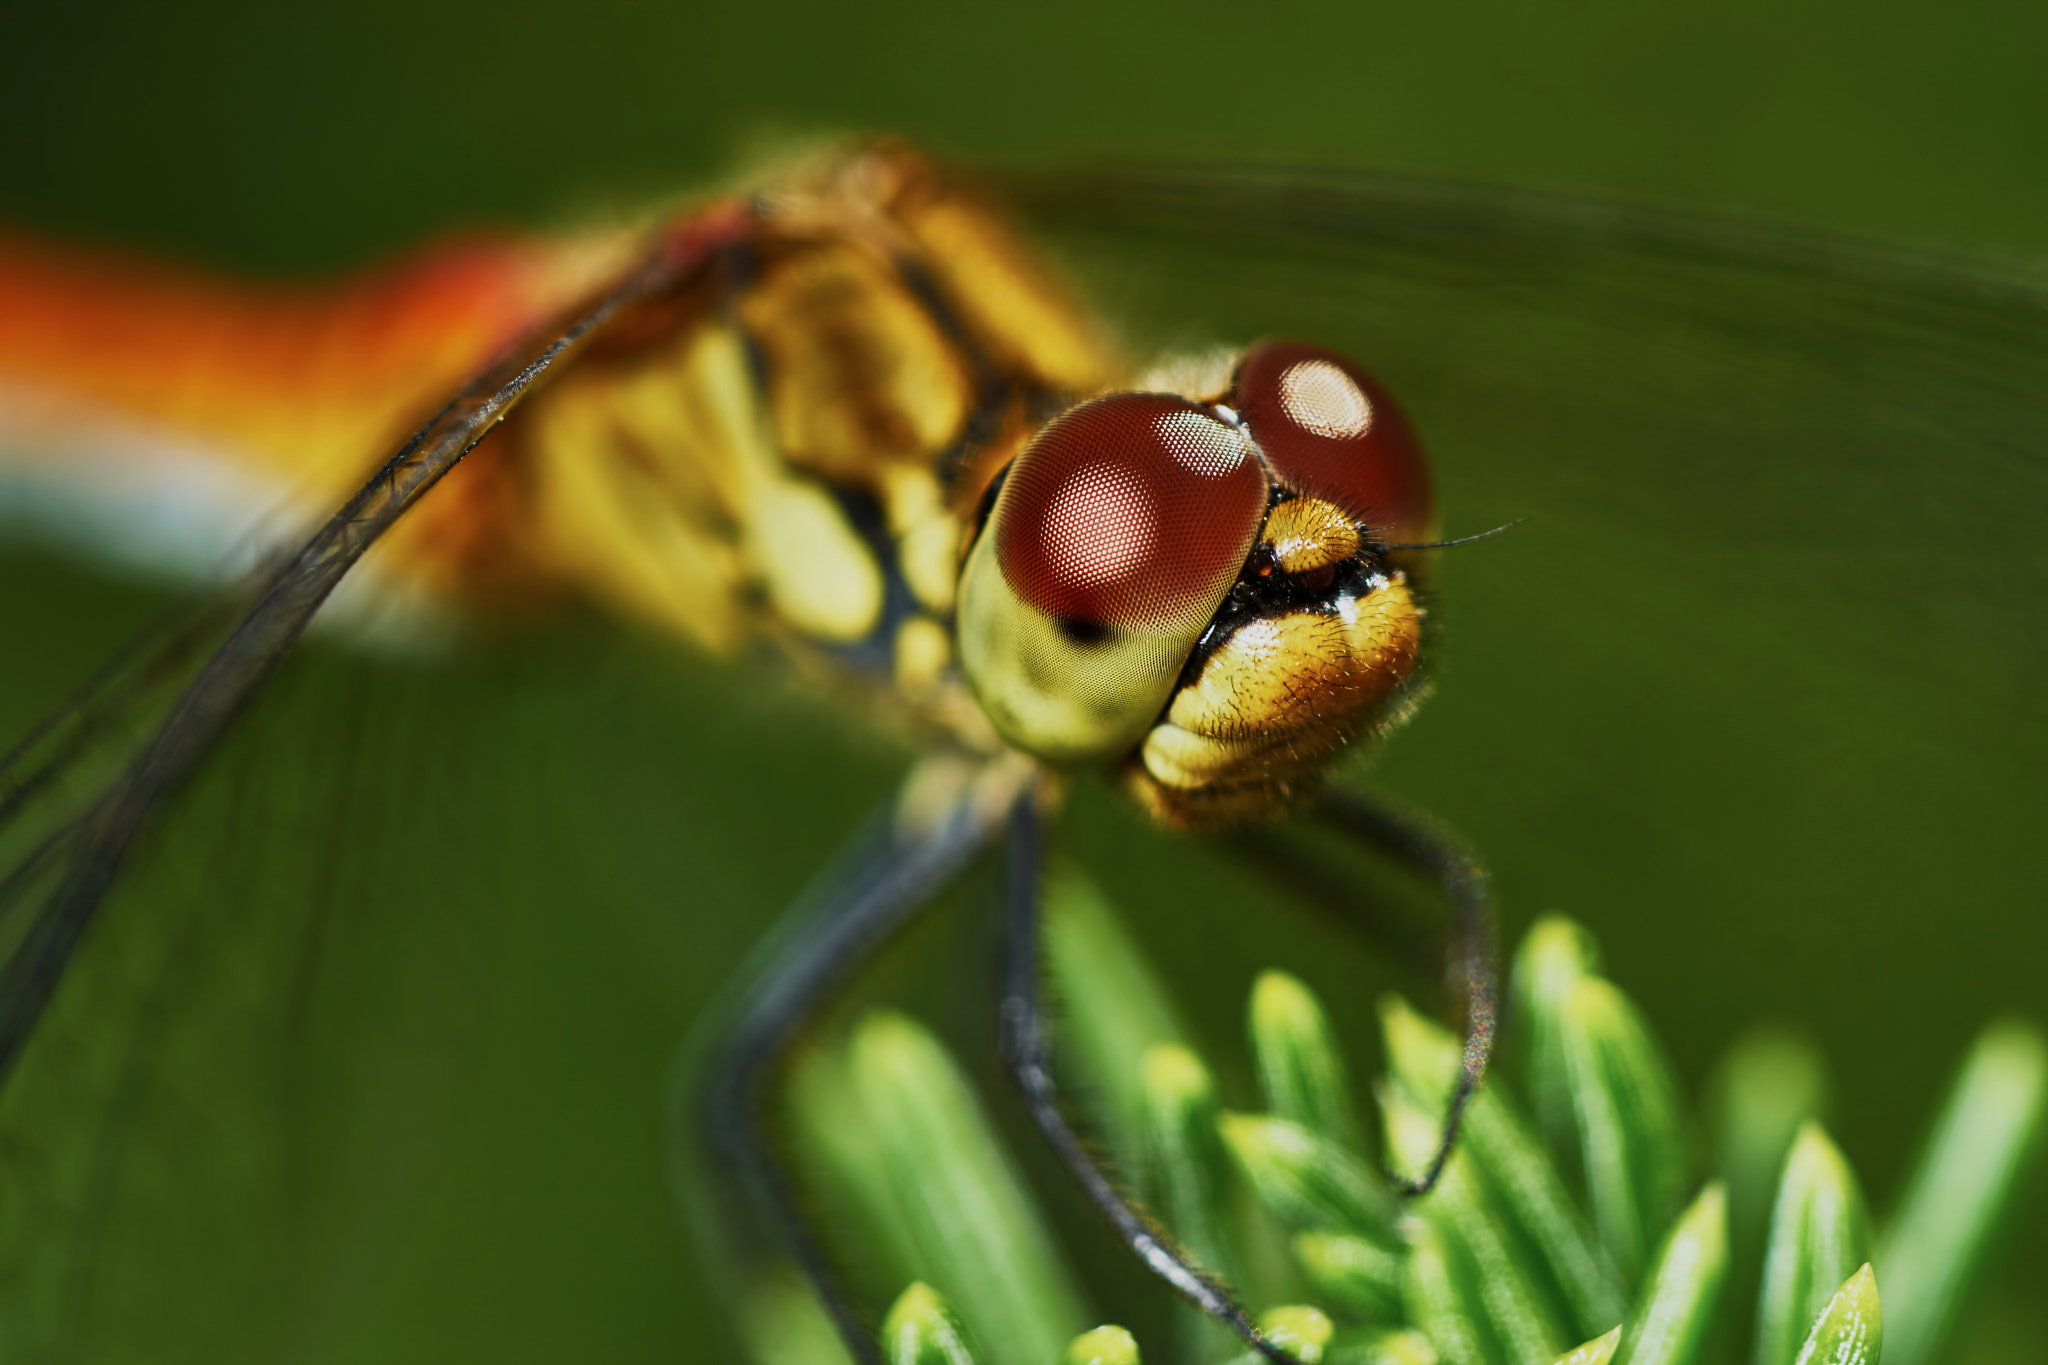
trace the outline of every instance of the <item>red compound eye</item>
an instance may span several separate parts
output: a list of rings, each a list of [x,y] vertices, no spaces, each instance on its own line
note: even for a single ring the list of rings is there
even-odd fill
[[[1086,403],[1060,416],[1041,431],[1016,460],[995,511],[995,550],[1005,580],[1020,599],[1081,629],[1200,630],[1241,571],[1267,502],[1266,475],[1242,433],[1181,398],[1152,394],[1121,394]]]
[[[1378,537],[1394,543],[1429,540],[1432,502],[1427,463],[1411,426],[1385,390],[1358,365],[1334,351],[1304,343],[1268,340],[1252,347],[1239,364],[1234,385],[1234,403],[1281,483],[1292,490],[1330,500],[1367,523]]]

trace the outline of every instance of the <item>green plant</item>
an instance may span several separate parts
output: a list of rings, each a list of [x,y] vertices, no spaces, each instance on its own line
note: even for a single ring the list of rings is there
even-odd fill
[[[1261,1326],[1308,1365],[1672,1365],[1739,1356],[1760,1365],[1876,1365],[1934,1365],[2043,1127],[2048,1048],[2034,1027],[2010,1022],[1985,1030],[1966,1059],[1893,1220],[1876,1234],[1852,1168],[1813,1116],[1820,1066],[1799,1044],[1768,1035],[1739,1044],[1723,1070],[1715,1177],[1702,1181],[1693,1120],[1653,1034],[1629,996],[1601,975],[1591,936],[1561,917],[1538,922],[1514,957],[1511,996],[1527,1112],[1499,1074],[1476,1096],[1438,1188],[1404,1205],[1394,1197],[1366,1140],[1346,1067],[1319,1000],[1297,979],[1268,971],[1251,991],[1248,1031],[1262,1109],[1224,1110],[1212,1072],[1183,1036],[1170,1001],[1097,892],[1069,873],[1053,887],[1047,962],[1064,1006],[1063,1055],[1088,1095],[1104,1146],[1185,1249],[1265,1309]],[[896,1365],[1081,1365],[1135,1362],[1139,1345],[1120,1327],[1087,1331],[1082,1298],[1025,1186],[956,1066],[931,1034],[901,1014],[872,1012],[797,1069],[788,1106],[799,1160],[831,1227],[854,1231],[858,1254],[847,1258],[856,1292],[892,1307],[882,1333]],[[1380,1007],[1387,1072],[1373,1085],[1387,1163],[1410,1173],[1429,1160],[1459,1062],[1456,1036],[1391,996]],[[764,1365],[818,1365],[843,1358],[807,1297],[787,1287],[751,1309],[749,1335]],[[1177,1341],[1146,1344],[1156,1359],[1250,1360],[1233,1336],[1187,1309]],[[1732,1311],[1755,1296],[1754,1328]]]

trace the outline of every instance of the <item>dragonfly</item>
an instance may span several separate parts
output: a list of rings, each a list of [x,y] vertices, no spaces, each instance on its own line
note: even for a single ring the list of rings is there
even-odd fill
[[[1266,485],[1235,494],[1245,508],[1263,500],[1261,525],[1282,525],[1314,503],[1371,505],[1373,516],[1354,515],[1353,532],[1366,538],[1374,571],[1361,580],[1316,582],[1331,561],[1315,563],[1290,593],[1351,593],[1355,604],[1421,575],[1398,557],[1426,555],[1436,535],[1415,459],[1394,459],[1408,484],[1375,488],[1362,497],[1325,486],[1332,474],[1285,474],[1260,443],[1260,364],[1272,362],[1283,375],[1301,369],[1297,387],[1323,396],[1327,409],[1304,428],[1317,441],[1354,440],[1359,408],[1382,415],[1382,435],[1398,410],[1377,383],[1339,350],[1281,348],[1195,357],[1149,375],[1120,366],[1086,322],[1043,282],[996,224],[927,186],[925,233],[946,233],[946,212],[953,212],[951,247],[982,252],[971,272],[978,282],[1001,281],[1010,306],[1037,306],[1026,343],[990,344],[991,330],[945,306],[970,291],[949,286],[944,265],[963,256],[904,247],[905,224],[861,206],[903,191],[891,174],[919,180],[918,162],[884,157],[835,172],[831,188],[786,184],[759,198],[689,213],[657,236],[650,254],[641,234],[578,244],[573,251],[499,264],[468,262],[484,278],[514,276],[532,291],[493,317],[464,316],[460,306],[420,319],[425,343],[377,379],[386,408],[351,413],[365,428],[388,427],[459,382],[461,373],[514,335],[531,338],[469,387],[317,538],[296,569],[270,570],[261,602],[287,602],[304,617],[366,545],[368,527],[389,526],[394,540],[368,567],[384,577],[457,586],[464,595],[515,600],[551,575],[631,616],[715,647],[734,639],[745,611],[778,621],[783,645],[807,669],[822,656],[843,675],[879,677],[882,704],[910,702],[944,718],[936,728],[960,746],[1042,748],[1061,761],[1113,753],[1124,760],[1122,783],[1160,819],[1195,826],[1272,813],[1306,797],[1321,764],[1357,728],[1381,724],[1403,711],[1413,670],[1405,625],[1370,645],[1385,691],[1289,740],[1278,762],[1256,762],[1252,781],[1180,786],[1160,779],[1165,768],[1129,756],[1184,741],[1152,738],[1161,727],[1132,728],[1161,718],[1166,696],[1138,697],[1131,713],[1096,721],[1110,737],[1072,741],[1073,717],[1057,718],[1047,731],[1029,681],[1045,670],[1026,661],[1031,649],[1106,651],[1116,681],[1143,655],[1144,632],[1091,585],[1147,537],[1127,532],[1107,545],[1067,553],[1068,579],[997,564],[1001,572],[976,578],[971,554],[966,575],[949,587],[943,574],[921,570],[918,556],[943,547],[957,564],[963,537],[989,548],[1001,544],[1008,511],[1019,506],[1055,511],[1075,487],[1065,476],[1034,484],[1021,450],[1058,457],[1076,423],[1111,419],[1114,442],[1129,437],[1114,408],[1069,407],[1074,398],[1113,389],[1179,392],[1186,405],[1142,413],[1151,431],[1170,418],[1223,443],[1193,463],[1249,481],[1252,466],[1227,452],[1240,437],[1258,445]],[[1603,279],[1572,320],[1608,313],[1632,319],[1676,312],[1694,329],[1726,320],[1710,308],[1671,309],[1657,291],[1686,269],[1723,272],[1754,289],[1790,258],[1811,267],[1782,241],[1749,238],[1721,223],[1704,229],[1646,214],[1515,195],[1473,195],[1423,183],[1395,179],[1211,169],[1198,172],[1129,172],[1019,186],[1019,196],[1042,216],[1080,233],[1141,231],[1168,251],[1197,224],[1244,278],[1258,275],[1248,259],[1295,267],[1336,257],[1371,260],[1381,290],[1420,292],[1456,273],[1534,294],[1576,262],[1601,261]],[[1046,791],[1014,764],[985,770],[976,783],[939,766],[928,783],[914,784],[926,803],[912,826],[926,837],[887,851],[883,865],[850,884],[871,893],[843,923],[854,944],[879,936],[893,917],[909,911],[923,887],[991,840],[1008,839],[1027,868]],[[950,357],[951,382],[923,383],[893,411],[862,413],[865,438],[823,440],[803,424],[834,409],[829,400],[776,404],[776,385],[815,360],[826,379],[808,398],[831,397],[830,358],[805,353],[811,331],[777,335],[774,289],[818,288],[814,305],[845,329],[818,328],[844,350],[867,355],[887,346],[912,347],[920,325],[930,334],[929,354]],[[787,1000],[838,968],[848,941],[813,941],[746,1011],[723,1083],[729,1091],[723,1121],[732,1154],[745,1162],[761,1150],[740,1102],[801,1014]],[[190,750],[150,769],[148,796],[173,785],[177,763],[196,762],[215,742],[242,698],[222,681],[251,690],[267,676],[296,624],[283,632],[209,654],[205,648],[243,619],[231,608],[170,625],[168,655],[213,659],[203,726],[186,731]],[[1853,256],[1818,272],[1838,309],[1890,305],[1889,320],[1910,338],[1934,331],[1957,294],[1979,299],[1936,265]],[[1037,1118],[1086,1182],[1093,1168],[1049,1094],[1032,992],[1029,943],[1030,880],[1012,894],[1012,966],[1005,993],[1013,1023],[1007,1049]],[[694,409],[681,421],[690,431],[725,430],[725,457],[708,469],[658,469],[645,453],[646,435],[664,420],[659,400],[633,391],[633,368],[659,349],[659,338],[698,349],[664,357],[668,372],[689,375]],[[809,281],[776,276],[774,259],[747,261],[744,275],[728,262],[755,254],[753,234],[764,219],[785,226],[793,238],[847,243],[854,259],[928,262],[879,289],[853,265]],[[548,467],[545,456],[489,462],[496,449],[548,428],[579,423],[636,452],[610,488],[576,485],[589,468]],[[40,735],[31,759],[55,751],[67,761],[99,730],[108,697],[124,716],[139,700],[161,699],[151,653],[140,670],[118,666],[56,726]],[[697,480],[687,507],[711,512],[707,523],[663,530],[694,549],[663,561],[674,577],[663,580],[609,552],[634,544],[633,525],[672,499],[650,494],[650,473]],[[1382,840],[1445,872],[1455,896],[1474,906],[1465,865],[1423,827],[1351,805],[1354,823],[1377,821]],[[1014,626],[993,627],[981,641],[919,629],[991,591],[1003,605],[991,619],[1051,620],[1036,639]],[[461,454],[532,385],[533,400],[464,460],[431,498],[419,496],[443,474],[432,461]],[[846,449],[918,450],[918,460],[879,458],[887,474],[816,467]],[[97,838],[133,839],[150,802],[132,800],[102,810]],[[2009,281],[1982,306],[2001,322],[2022,329],[2029,314],[2024,284]],[[503,508],[522,499],[542,510],[543,529],[524,543],[502,534]],[[1275,603],[1235,589],[1248,562],[1235,540],[1215,551],[1218,562],[1240,559],[1227,593],[1256,620]],[[734,394],[764,394],[772,419],[751,426]],[[1139,668],[1176,684],[1187,665],[1184,654]],[[1082,499],[1099,508],[1129,500],[1113,479]],[[1011,601],[1021,580],[1076,610],[1046,608],[1044,600]],[[1182,1287],[1227,1312],[1217,1287],[1183,1275]],[[1295,578],[1276,539],[1258,546],[1282,578]],[[378,316],[372,308],[365,326],[403,331],[402,308]],[[1326,519],[1305,541],[1345,543],[1340,525]],[[1113,1190],[1100,1182],[1090,1188],[1114,1220],[1123,1208]],[[865,499],[820,498],[817,489],[863,485]],[[748,527],[746,517],[771,510],[781,536]],[[924,409],[934,388],[955,394],[937,418]],[[772,1201],[778,1197],[775,1171],[757,1164],[756,1173]],[[720,330],[680,324],[736,315],[740,323]],[[834,291],[859,301],[842,316],[828,313]],[[7,997],[36,1015],[44,1002],[15,990]],[[911,886],[875,900],[873,886],[893,879]],[[578,314],[575,307],[600,279],[614,281]],[[929,484],[953,485],[957,500],[946,509]],[[1392,308],[1390,299],[1359,298],[1361,313]],[[1484,1050],[1483,1017],[1476,1032],[1469,1078]],[[31,1020],[11,1026],[18,1043],[32,1045]],[[745,482],[745,494],[715,487],[720,475]],[[1120,683],[1087,694],[1131,700]],[[587,519],[583,534],[544,521]],[[142,792],[131,777],[117,777],[113,791]],[[957,666],[966,689],[946,687],[949,669]],[[96,872],[113,861],[96,853],[84,863]],[[1426,329],[1430,315],[1420,309],[1403,316]],[[1483,952],[1469,943],[1468,961],[1483,970]],[[1132,1240],[1145,1234],[1135,1219],[1121,1229]],[[1169,449],[1161,468],[1188,468]],[[560,326],[543,320],[565,309],[574,316]],[[879,647],[874,624],[885,621],[886,647]],[[1989,366],[1984,372],[2009,381],[2012,371]],[[483,289],[493,304],[506,304],[502,291]],[[1367,593],[1357,589],[1377,576],[1387,580]],[[508,476],[506,467],[520,468],[524,489]],[[1282,597],[1282,607],[1299,607],[1304,597]],[[250,410],[250,423],[278,418]],[[763,449],[775,451],[781,464],[758,457]],[[1285,412],[1287,385],[1274,383]],[[614,406],[623,393],[642,405]],[[947,372],[943,359],[923,373]]]
[[[203,659],[105,789],[25,839],[4,891],[13,947],[0,981],[0,1068],[24,1050],[153,810],[211,750],[358,561],[400,527],[401,573],[438,576],[466,597],[504,591],[509,559],[713,648],[731,648],[749,625],[817,663],[877,674],[922,727],[931,750],[883,843],[743,1006],[706,1084],[706,1114],[724,1156],[760,1190],[857,1359],[881,1359],[873,1331],[842,1287],[772,1149],[763,1093],[809,1021],[846,978],[970,859],[1006,845],[1012,862],[1000,1047],[1038,1125],[1134,1256],[1273,1360],[1291,1358],[1261,1334],[1230,1291],[1163,1238],[1071,1126],[1054,1079],[1038,993],[1039,846],[1066,770],[1105,764],[1158,821],[1195,831],[1254,823],[1311,802],[1335,752],[1409,710],[1426,614],[1419,554],[1440,548],[1421,445],[1390,393],[1352,360],[1314,343],[1272,341],[1135,375],[1118,364],[999,224],[908,150],[884,144],[673,218],[622,268],[604,244],[549,258],[437,263],[304,346],[219,318],[217,348],[146,357],[134,373],[92,335],[68,346],[62,323],[77,303],[22,270],[18,367],[59,387],[89,359],[99,382],[145,411],[205,410],[219,373],[318,348],[429,385],[478,341],[501,351],[297,548],[224,611],[172,628],[169,649]],[[1466,1064],[1436,1161],[1413,1188],[1433,1185],[1491,1049],[1494,983],[1485,873],[1432,826],[1355,802],[1324,802],[1334,822],[1436,875],[1460,913],[1470,1009]],[[88,763],[89,725],[163,671],[155,654],[119,670],[16,752],[7,795],[23,811]],[[414,310],[453,313],[459,325],[420,334],[450,361],[407,345]],[[499,486],[460,481],[431,503],[425,498],[466,459]],[[475,452],[497,432],[508,449],[492,463]],[[372,430],[393,420],[373,406],[359,416]],[[596,290],[556,282],[595,273]],[[550,302],[565,321],[531,321]]]

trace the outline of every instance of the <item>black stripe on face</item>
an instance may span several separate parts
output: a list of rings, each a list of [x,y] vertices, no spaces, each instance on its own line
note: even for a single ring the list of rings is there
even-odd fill
[[[1298,575],[1281,570],[1264,535],[1256,542],[1236,583],[1198,639],[1175,685],[1175,693],[1198,678],[1207,660],[1236,630],[1250,621],[1304,611],[1327,615],[1337,615],[1344,601],[1362,598],[1386,583],[1390,572],[1386,554],[1361,522],[1360,551],[1348,560]],[[1273,506],[1289,500],[1295,495],[1276,489]]]

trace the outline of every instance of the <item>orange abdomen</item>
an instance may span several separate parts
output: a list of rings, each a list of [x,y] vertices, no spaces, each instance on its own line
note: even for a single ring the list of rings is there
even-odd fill
[[[610,243],[528,243],[501,238],[457,240],[329,284],[256,283],[0,233],[0,470],[80,487],[178,476],[177,464],[205,458],[212,478],[245,476],[254,497],[287,503],[280,511],[303,522],[331,510],[471,373],[508,342],[553,317],[596,283],[619,259]],[[432,568],[458,557],[477,531],[474,503],[488,479],[462,467],[421,509],[420,527],[408,527],[398,554]]]

